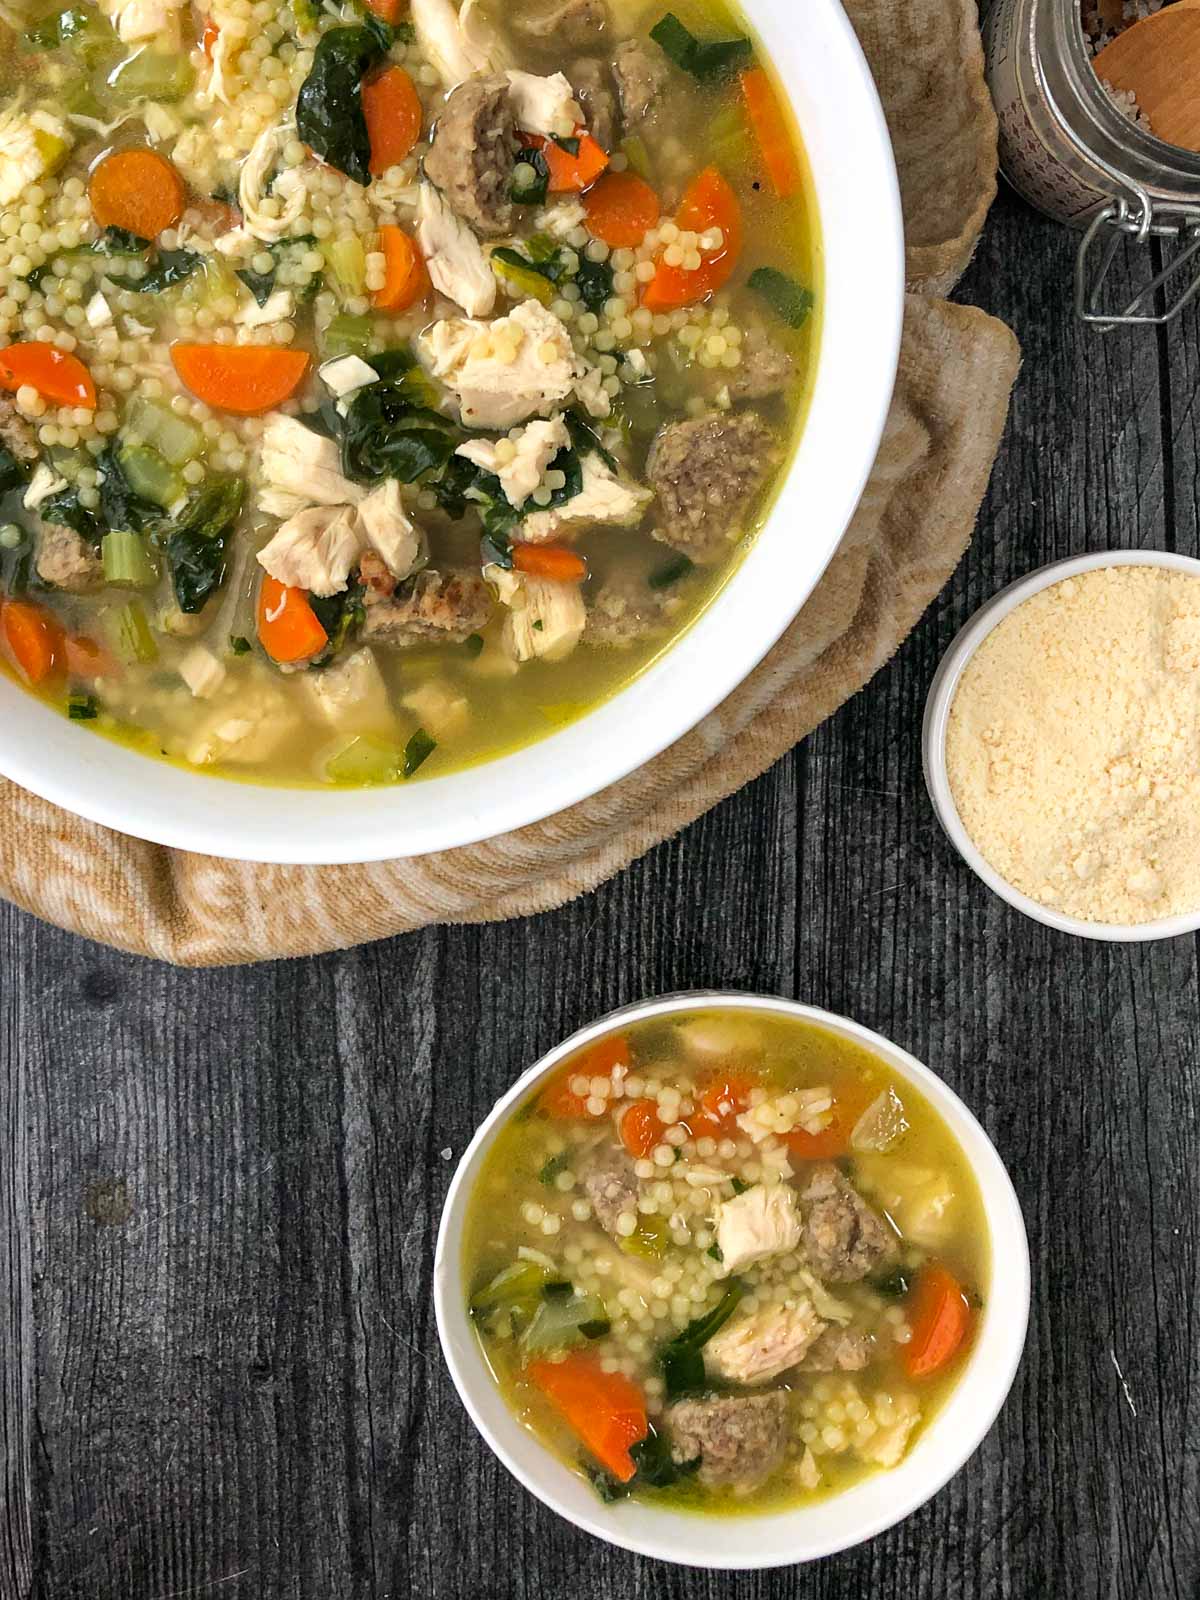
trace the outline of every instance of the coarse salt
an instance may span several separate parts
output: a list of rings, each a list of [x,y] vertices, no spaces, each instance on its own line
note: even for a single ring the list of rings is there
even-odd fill
[[[1055,584],[1024,601],[993,629],[965,667],[949,715],[946,742],[947,773],[958,814],[976,846],[998,875],[1034,900],[1080,920],[1130,925],[1200,909],[1200,830],[1195,826],[1200,795],[1200,579],[1170,569],[1129,565],[1098,569]]]

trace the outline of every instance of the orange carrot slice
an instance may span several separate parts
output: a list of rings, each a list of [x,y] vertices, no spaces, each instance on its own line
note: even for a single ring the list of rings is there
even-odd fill
[[[406,310],[424,297],[429,288],[429,281],[423,258],[414,240],[401,227],[386,223],[379,230],[380,248],[385,258],[385,281],[383,287],[372,295],[373,304],[377,309],[399,311]]]
[[[405,0],[365,0],[367,8],[371,13],[389,25],[395,25],[402,18],[405,8]]]
[[[763,68],[753,68],[742,73],[740,81],[747,110],[766,169],[776,195],[784,199],[795,195],[801,187],[802,177],[795,145],[769,77]]]
[[[116,152],[102,160],[93,170],[89,184],[89,198],[94,219],[102,227],[119,227],[144,239],[153,239],[177,222],[184,209],[186,196],[184,183],[177,170],[167,158],[150,149],[136,148]]]
[[[30,686],[38,686],[47,680],[63,663],[62,631],[53,615],[42,607],[29,603],[10,599],[0,602],[0,641],[5,655]]]
[[[579,581],[587,575],[587,562],[573,551],[564,546],[552,544],[533,544],[518,542],[512,545],[513,564],[516,570],[532,575],[564,582]]]
[[[306,590],[285,585],[267,574],[260,585],[257,613],[257,634],[270,658],[280,664],[293,664],[309,660],[320,652],[328,642],[328,636],[312,608]]]
[[[736,1117],[747,1109],[751,1090],[758,1085],[749,1075],[727,1072],[705,1086],[698,1098],[697,1127],[700,1119],[720,1133],[728,1135],[738,1133]]]
[[[790,1151],[802,1160],[828,1160],[837,1158],[846,1153],[853,1128],[872,1097],[862,1084],[855,1080],[850,1080],[842,1084],[833,1086],[833,1106],[830,1120],[826,1126],[813,1134],[799,1128],[783,1136]]]
[[[601,1465],[621,1482],[629,1482],[636,1470],[629,1447],[647,1437],[648,1425],[644,1396],[636,1384],[624,1374],[604,1372],[597,1357],[575,1352],[559,1362],[540,1360],[531,1364],[526,1373]]]
[[[700,173],[687,188],[676,217],[678,228],[702,234],[711,228],[721,228],[724,240],[718,250],[701,253],[700,268],[690,271],[680,266],[670,267],[660,257],[654,278],[647,285],[641,301],[647,309],[658,312],[676,309],[705,299],[726,283],[736,267],[742,248],[741,208],[732,188],[715,167],[709,167]]]
[[[620,1116],[618,1125],[621,1140],[629,1154],[635,1159],[646,1159],[662,1141],[666,1130],[657,1113],[657,1100],[641,1099],[628,1104],[627,1108]]]
[[[363,82],[361,100],[370,142],[369,171],[377,176],[402,161],[410,153],[420,136],[424,113],[418,93],[409,74],[402,67],[390,66]]]
[[[0,351],[0,385],[13,392],[27,385],[36,390],[43,398],[60,406],[78,406],[94,411],[97,401],[95,385],[88,370],[78,358],[44,341],[29,341],[11,345]]]
[[[624,1034],[615,1034],[598,1041],[575,1057],[541,1095],[539,1105],[551,1116],[562,1119],[589,1117],[593,1115],[587,1108],[588,1095],[577,1094],[570,1085],[577,1078],[607,1077],[616,1066],[628,1067],[632,1061],[628,1039]]]
[[[73,678],[92,679],[110,675],[118,670],[115,659],[104,646],[86,635],[66,634],[63,643],[63,652],[68,672]]]
[[[937,1263],[929,1263],[922,1268],[914,1291],[910,1312],[911,1339],[904,1353],[904,1365],[909,1375],[916,1378],[930,1376],[946,1365],[960,1348],[967,1331],[970,1319],[970,1308],[961,1286],[949,1271]]]
[[[212,62],[220,31],[219,26],[210,18],[204,21],[201,39],[202,49],[207,59]]]
[[[215,408],[241,415],[256,415],[278,406],[298,388],[308,371],[310,356],[304,351],[269,346],[176,343],[171,348],[171,360],[180,379],[195,396]]]
[[[585,190],[600,177],[609,165],[609,156],[598,143],[581,125],[575,129],[574,138],[578,140],[578,152],[574,155],[553,140],[536,135],[524,134],[519,135],[522,144],[529,148],[537,148],[541,150],[549,172],[548,190],[555,193]]]
[[[583,201],[589,232],[614,248],[634,248],[640,245],[646,233],[657,223],[660,213],[658,197],[650,185],[633,172],[605,172],[584,196]]]

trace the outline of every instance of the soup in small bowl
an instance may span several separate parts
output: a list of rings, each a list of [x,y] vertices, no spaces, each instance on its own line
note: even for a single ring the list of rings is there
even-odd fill
[[[1024,1336],[1029,1269],[1019,1210],[1000,1162],[971,1115],[924,1067],[856,1025],[783,1001],[697,995],[633,1007],[558,1048],[501,1102],[466,1155],[446,1204],[435,1278],[440,1331],[459,1390],[490,1444],[533,1491],[589,1531],[653,1555],[711,1566],[765,1565],[828,1553],[895,1521],[937,1489],[982,1438],[1009,1386]]]

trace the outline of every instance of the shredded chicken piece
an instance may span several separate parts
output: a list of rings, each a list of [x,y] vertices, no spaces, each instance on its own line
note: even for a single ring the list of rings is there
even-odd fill
[[[510,97],[517,125],[521,130],[550,137],[570,137],[584,120],[583,113],[569,81],[562,72],[544,76],[510,69],[506,74],[510,89]]]
[[[421,183],[418,201],[418,240],[434,287],[474,317],[488,315],[494,308],[497,290],[496,281],[479,241],[468,225],[453,212],[440,193],[431,183]]]
[[[547,542],[592,525],[631,526],[639,521],[654,496],[649,489],[619,477],[595,453],[584,456],[581,464],[582,482],[581,492],[557,507],[534,512],[525,518],[522,528],[522,538],[531,543]]]
[[[538,658],[551,661],[562,660],[573,651],[582,635],[586,621],[586,610],[579,584],[536,577],[490,564],[484,568],[484,577],[495,586],[499,599],[508,608],[502,630],[502,642],[518,662]]]
[[[449,88],[469,78],[498,70],[506,64],[507,54],[496,32],[476,0],[465,0],[459,9],[449,0],[411,0],[410,16],[421,52]]]
[[[278,165],[279,151],[287,132],[281,123],[265,128],[255,141],[242,166],[238,186],[239,204],[245,229],[256,238],[267,243],[275,243],[285,237],[303,209],[305,190],[296,172],[288,171],[272,186],[272,180]],[[261,205],[273,186],[276,200],[282,199],[279,215],[269,215]]]
[[[315,506],[297,513],[282,524],[257,557],[259,564],[280,583],[300,588],[322,597],[341,592],[347,587],[349,574],[361,552],[361,536],[354,508],[347,506]]]
[[[292,417],[279,412],[269,420],[261,439],[261,470],[267,486],[258,493],[258,506],[269,514],[285,518],[315,504],[336,506],[357,504],[367,491],[342,475],[339,449],[334,441],[314,432]]]
[[[471,440],[458,447],[456,453],[498,477],[508,502],[519,509],[539,485],[549,465],[560,450],[569,444],[569,433],[561,416],[548,421],[532,421],[510,441]],[[501,447],[505,443],[511,444],[513,453],[504,452]]]
[[[418,340],[419,352],[428,369],[457,395],[464,424],[473,427],[506,429],[533,416],[548,414],[571,394],[583,365],[562,322],[535,299],[516,306],[511,313],[490,323],[449,318],[435,324]]]

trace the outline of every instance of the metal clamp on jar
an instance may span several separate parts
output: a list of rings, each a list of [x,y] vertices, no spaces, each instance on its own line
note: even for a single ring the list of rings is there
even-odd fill
[[[1078,248],[1075,276],[1075,309],[1081,320],[1104,329],[1119,325],[1160,325],[1174,320],[1200,289],[1200,155],[1162,142],[1122,113],[1095,74],[1086,46],[1079,0],[993,0],[984,31],[987,76],[999,119],[1001,171],[1016,190],[1050,217],[1085,229]],[[1134,298],[1123,305],[1103,305],[1103,291],[1120,244],[1127,237],[1148,248],[1153,239],[1165,242],[1161,266]]]

